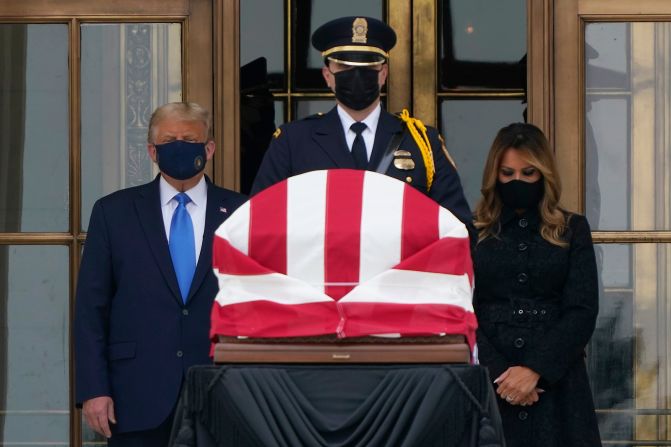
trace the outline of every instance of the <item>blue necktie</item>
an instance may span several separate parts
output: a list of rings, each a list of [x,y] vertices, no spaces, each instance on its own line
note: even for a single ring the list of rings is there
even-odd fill
[[[368,157],[366,148],[362,133],[367,127],[366,123],[360,122],[356,122],[351,125],[350,129],[355,132],[356,135],[352,147],[352,154],[354,158],[357,169],[361,169],[365,170],[368,165]]]
[[[191,217],[187,211],[186,204],[192,201],[186,193],[179,193],[173,198],[179,203],[173,214],[170,228],[169,247],[173,264],[183,301],[186,302],[195,270],[196,264],[194,231]]]

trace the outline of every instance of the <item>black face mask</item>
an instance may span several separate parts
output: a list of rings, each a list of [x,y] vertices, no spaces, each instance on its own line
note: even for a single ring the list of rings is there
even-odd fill
[[[532,183],[519,180],[514,180],[504,183],[497,181],[497,189],[504,204],[513,209],[528,209],[536,207],[543,196],[544,192],[544,183],[542,178],[537,181]]]
[[[200,173],[205,168],[206,158],[206,143],[193,143],[180,140],[176,140],[165,144],[155,145],[157,152],[158,165],[160,170],[171,177],[178,180],[184,180],[189,179]]]
[[[364,67],[356,67],[351,69],[333,73],[335,80],[335,95],[337,100],[345,106],[354,110],[362,110],[371,105],[380,96],[380,87],[378,83],[378,77],[379,71]]]

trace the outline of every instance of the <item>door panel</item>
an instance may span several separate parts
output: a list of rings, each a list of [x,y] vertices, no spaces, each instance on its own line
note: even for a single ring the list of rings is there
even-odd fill
[[[69,292],[68,251],[64,246],[26,245],[0,245],[0,298],[6,313],[2,312],[2,343],[6,345],[0,375],[0,444],[37,446],[46,445],[67,445],[70,441],[69,418],[74,412],[69,404],[69,394],[68,390],[70,351],[67,341],[68,329],[67,321],[69,312],[68,299]]]
[[[601,283],[600,314],[590,347],[589,366],[604,445],[638,444],[653,445],[671,445],[671,429],[668,418],[670,403],[669,324],[671,320],[669,245],[671,238],[670,206],[671,128],[669,80],[671,76],[671,3],[663,0],[643,0],[635,2],[616,0],[554,0],[554,80],[554,142],[564,185],[564,201],[569,207],[583,211],[588,216],[594,232]]]
[[[0,78],[0,122],[2,126],[0,150],[0,183],[2,191],[0,195],[0,232],[66,232],[69,224],[67,204],[69,200],[68,163],[69,144],[68,89],[68,26],[64,24],[38,24],[6,23],[0,25],[0,64],[3,68]]]
[[[414,114],[428,124],[436,126],[444,137],[447,148],[456,164],[469,205],[473,211],[479,200],[484,163],[491,144],[498,130],[509,123],[525,121],[527,105],[527,4],[527,0],[506,0],[493,3],[485,0],[422,0],[415,3],[414,53],[421,56],[414,59],[413,81]]]
[[[182,48],[181,43],[182,25],[178,23],[83,23],[80,28],[81,42],[81,112],[82,231],[86,231],[92,206],[97,199],[116,190],[149,182],[158,174],[158,168],[150,159],[146,150],[148,124],[152,111],[161,104],[182,100]]]
[[[514,121],[522,121],[525,105],[518,99],[510,99],[485,96],[481,98],[441,98],[439,111],[441,119],[440,126],[445,136],[446,143],[457,167],[466,199],[473,210],[481,196],[482,173],[489,150],[497,130]]]
[[[81,412],[74,407],[74,383],[70,333],[76,278],[92,202],[111,191],[151,180],[157,171],[146,155],[147,127],[152,110],[162,103],[184,99],[198,102],[211,110],[214,103],[215,74],[213,68],[214,45],[213,18],[216,0],[118,0],[26,0],[19,2],[0,2],[0,64],[4,69],[0,75],[0,184],[0,319],[0,445],[65,445],[100,444],[104,440],[82,428]],[[215,163],[223,164],[223,158],[217,153]]]

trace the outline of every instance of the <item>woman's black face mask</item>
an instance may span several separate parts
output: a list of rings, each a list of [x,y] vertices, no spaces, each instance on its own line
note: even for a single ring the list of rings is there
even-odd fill
[[[335,95],[337,100],[345,106],[354,110],[363,110],[372,104],[380,96],[380,87],[378,81],[379,70],[372,69],[367,67],[356,67],[350,69],[332,73],[335,80]]]
[[[497,190],[504,204],[510,208],[515,209],[528,209],[536,207],[542,198],[544,193],[544,185],[543,178],[533,182],[527,182],[520,180],[513,180],[506,182],[497,181]]]

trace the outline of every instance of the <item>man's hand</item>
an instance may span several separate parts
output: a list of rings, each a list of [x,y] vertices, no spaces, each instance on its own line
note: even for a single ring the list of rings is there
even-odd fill
[[[113,401],[111,397],[107,396],[102,396],[86,400],[83,404],[83,413],[87,423],[91,429],[107,438],[111,438],[111,432],[109,422],[116,424]]]
[[[499,396],[511,404],[522,404],[520,403],[530,404],[535,403],[538,399],[538,395],[536,388],[540,375],[527,367],[521,366],[514,366],[509,368],[494,381],[498,386],[496,391]]]

